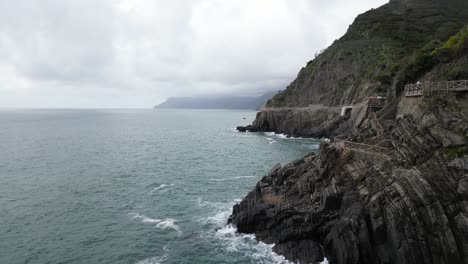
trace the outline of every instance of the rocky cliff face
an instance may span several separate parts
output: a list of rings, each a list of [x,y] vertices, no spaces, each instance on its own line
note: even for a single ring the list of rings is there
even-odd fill
[[[269,100],[264,111],[258,115],[256,120],[249,129],[253,131],[269,131],[291,135],[312,136],[331,136],[337,133],[334,128],[339,126],[337,116],[328,117],[336,122],[327,122],[322,125],[317,122],[324,115],[332,115],[328,108],[340,106],[353,105],[365,102],[369,96],[378,95],[386,96],[391,100],[401,94],[405,84],[415,82],[433,69],[443,69],[446,64],[468,53],[468,37],[463,45],[453,45],[452,37],[468,23],[468,0],[392,0],[388,4],[358,16],[345,35],[301,69],[296,79],[284,90]],[[448,80],[457,74],[457,69],[443,72],[439,77]],[[326,106],[322,112],[314,113],[309,109],[311,105],[314,107],[318,105]],[[465,63],[459,70],[468,76],[468,64]],[[304,118],[315,114],[319,117]],[[289,113],[283,110],[288,107]],[[300,108],[295,111],[291,108]]]
[[[339,137],[336,142],[322,144],[318,155],[311,154],[283,167],[277,165],[256,186],[241,203],[235,206],[229,222],[237,227],[239,232],[252,233],[261,241],[275,244],[274,250],[299,263],[316,263],[327,257],[331,263],[348,264],[379,263],[383,264],[450,263],[468,264],[468,100],[466,95],[441,94],[430,97],[408,98],[401,95],[404,85],[428,76],[441,80],[468,78],[468,28],[462,29],[468,22],[468,0],[393,0],[388,4],[359,16],[344,36],[303,68],[288,88],[271,99],[252,125],[240,130],[261,131],[272,131],[293,136],[318,137]],[[368,111],[366,100],[369,95],[387,95],[387,106],[376,114]],[[340,116],[334,107],[354,104],[351,116],[345,118]],[[345,137],[347,142],[339,141]]]
[[[323,104],[327,106],[347,105],[363,101],[367,96],[378,94],[394,97],[402,89],[404,84],[415,81],[424,73],[427,61],[418,61],[414,68],[421,68],[422,71],[413,72],[408,70],[408,64],[416,59],[420,53],[429,53],[446,41],[468,23],[468,0],[394,0],[387,4],[358,16],[343,37],[336,41],[332,45],[301,69],[296,79],[288,86],[286,90],[273,97],[267,105],[269,107],[305,107],[311,104]]]
[[[291,260],[303,263],[318,263],[325,255],[331,263],[397,263],[401,264],[438,263],[468,263],[468,151],[467,147],[468,123],[466,109],[441,97],[416,99],[404,98],[398,103],[396,119],[385,120],[381,117],[379,123],[384,133],[377,133],[376,116],[369,115],[361,121],[360,133],[354,134],[350,140],[363,143],[375,142],[389,149],[381,153],[329,143],[322,143],[319,155],[312,154],[281,167],[277,165],[257,185],[240,204],[235,206],[229,221],[238,228],[239,232],[255,234],[258,239],[267,243],[275,243],[274,250]],[[466,99],[462,99],[460,105],[466,105]]]
[[[322,108],[314,109],[305,108],[303,109],[298,109],[280,109],[264,110],[258,113],[254,122],[249,129],[252,132],[263,132],[274,131],[277,133],[289,135],[295,137],[314,137],[316,138],[327,137],[340,127],[340,125],[344,120],[344,118],[340,116],[337,109]]]

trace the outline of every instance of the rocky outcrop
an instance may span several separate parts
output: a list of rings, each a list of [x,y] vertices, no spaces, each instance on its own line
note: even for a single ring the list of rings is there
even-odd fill
[[[331,136],[337,133],[333,129],[341,125],[340,119],[332,115],[325,119],[329,107],[352,105],[364,102],[369,96],[380,95],[392,100],[402,92],[405,84],[417,81],[437,65],[441,66],[465,55],[468,50],[468,39],[464,43],[457,43],[462,37],[452,39],[468,22],[468,0],[392,0],[387,4],[369,11],[357,17],[344,36],[337,40],[328,48],[319,54],[298,72],[297,77],[287,88],[270,99],[266,105],[267,109],[261,112],[251,127],[251,131],[266,131],[286,134],[290,136]],[[466,66],[444,72],[445,76],[438,76],[446,79],[455,76],[460,72],[466,73]],[[324,113],[307,110],[311,105],[324,105]]]
[[[383,135],[373,134],[375,123],[369,115],[363,121],[359,132],[352,139],[361,142],[378,141],[389,147],[388,152],[379,154],[372,151],[339,146],[333,143],[322,143],[319,154],[312,154],[284,166],[276,165],[240,203],[234,206],[229,222],[237,227],[239,232],[255,234],[259,240],[275,244],[274,250],[290,260],[302,263],[318,263],[325,255],[330,262],[342,264],[373,263],[417,264],[424,263],[468,263],[468,151],[467,147],[468,121],[465,112],[454,103],[440,98],[420,99],[403,98],[399,103],[396,120],[381,120],[384,131]]]
[[[351,115],[340,116],[341,108],[335,107],[333,108],[321,106],[314,106],[303,108],[281,108],[265,109],[257,114],[254,122],[248,126],[240,126],[236,128],[240,132],[274,132],[279,134],[283,134],[294,137],[315,138],[331,138],[338,135],[349,134],[353,132],[363,121],[368,112],[367,103],[356,104],[353,109]]]
[[[344,118],[339,115],[339,109],[317,107],[315,108],[297,108],[275,109],[266,109],[258,113],[255,120],[251,126],[245,127],[239,127],[236,129],[242,132],[247,130],[251,132],[275,132],[280,134],[284,134],[295,137],[316,137],[314,138],[328,137],[334,134],[334,131],[338,129]]]
[[[431,73],[429,77],[444,80],[466,76],[467,63],[450,68],[453,63],[467,55],[468,35],[462,28],[468,21],[468,0],[393,0],[388,4],[359,16],[345,35],[304,67],[286,90],[278,94],[269,101],[266,109],[259,113],[252,125],[241,130],[283,133],[291,136],[312,137],[332,137],[339,135],[336,142],[322,144],[318,155],[312,154],[284,166],[276,165],[233,210],[229,222],[237,227],[239,232],[255,234],[260,241],[275,244],[274,250],[290,260],[302,263],[316,263],[327,257],[331,263],[345,264],[442,264],[455,263],[468,264],[468,100],[461,94],[456,102],[454,95],[438,95],[428,98],[399,98],[404,85],[423,78],[425,74]],[[387,106],[378,113],[369,113],[366,97],[378,94],[387,96]],[[350,104],[355,106],[350,116],[343,117],[331,108]],[[323,105],[317,109],[310,105]]]

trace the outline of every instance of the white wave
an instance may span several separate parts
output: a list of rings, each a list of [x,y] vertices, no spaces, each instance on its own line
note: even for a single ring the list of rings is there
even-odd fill
[[[236,177],[222,178],[216,178],[208,179],[211,181],[227,181],[232,180],[241,179],[256,178],[258,176],[234,176]]]
[[[274,244],[269,245],[262,242],[257,241],[254,235],[250,234],[241,234],[237,233],[237,229],[231,225],[226,225],[226,226],[216,231],[214,238],[220,241],[228,252],[243,253],[251,257],[258,262],[261,263],[289,264],[293,264],[293,263],[285,259],[285,257],[279,255],[272,251]]]
[[[328,260],[326,257],[323,262],[320,262],[320,264],[329,264]]]
[[[291,137],[284,134],[276,134],[276,136],[282,139],[297,140],[301,140],[305,138],[299,137]]]
[[[167,255],[162,255],[164,256],[157,257],[153,257],[145,259],[136,263],[137,264],[160,264],[164,262],[167,258]]]
[[[154,188],[149,194],[152,195],[157,191],[166,187],[174,186],[174,184],[168,184],[170,185],[166,184],[162,184],[159,186]]]
[[[172,229],[178,232],[179,233],[181,233],[180,227],[176,225],[176,220],[170,218],[164,219],[150,218],[140,214],[136,213],[131,213],[128,215],[132,216],[131,219],[137,219],[146,224],[154,224],[156,228],[163,229]]]
[[[273,136],[277,137],[281,139],[298,140],[304,139],[305,138],[299,137],[292,137],[288,136],[285,134],[278,134],[274,132],[264,132],[265,135],[269,137],[273,137]],[[268,140],[272,140],[274,139],[268,138],[266,139]]]
[[[201,219],[201,222],[207,224],[205,223],[213,224],[220,227],[225,225],[227,221],[228,218],[232,212],[231,210],[225,210],[220,212],[215,215],[206,217],[206,218]],[[223,229],[218,229],[221,230]]]
[[[232,212],[232,207],[237,203],[241,201],[241,199],[237,199],[230,203],[224,203],[222,210],[220,210],[214,215],[201,219],[201,222],[215,227],[217,231],[212,231],[206,234],[210,240],[214,240],[220,243],[225,251],[241,254],[249,258],[253,258],[257,263],[294,264],[272,251],[273,245],[268,245],[262,242],[258,242],[253,234],[243,234],[237,233],[237,230],[234,226],[226,224],[228,218]]]
[[[181,233],[179,226],[175,225],[176,221],[173,219],[168,218],[168,219],[163,220],[157,223],[156,226],[157,227],[163,229],[171,229],[175,230],[179,233]]]
[[[277,137],[284,139],[291,139],[293,137],[290,137],[288,138],[287,135],[283,134],[276,134]]]

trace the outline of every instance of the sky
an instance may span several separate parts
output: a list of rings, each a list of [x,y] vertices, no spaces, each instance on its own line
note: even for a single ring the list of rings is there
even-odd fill
[[[388,2],[385,0],[149,0],[0,0],[0,108],[149,108],[171,97],[255,96],[271,90],[282,90],[294,79],[300,69],[320,51],[344,34],[357,15]]]

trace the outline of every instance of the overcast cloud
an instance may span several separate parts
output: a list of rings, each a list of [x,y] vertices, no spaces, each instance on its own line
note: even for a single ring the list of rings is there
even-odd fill
[[[316,52],[326,47],[343,34],[358,14],[384,4],[387,0],[191,0],[0,0],[0,107],[150,107],[172,96],[256,95],[272,89],[280,90],[293,80],[300,68],[313,58]]]

